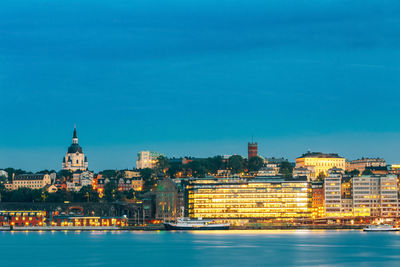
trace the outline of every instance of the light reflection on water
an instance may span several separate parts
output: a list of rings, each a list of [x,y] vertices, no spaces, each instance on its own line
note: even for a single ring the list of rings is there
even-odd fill
[[[1,266],[22,266],[26,265],[35,266],[51,266],[55,265],[60,266],[113,266],[118,265],[175,266],[246,266],[250,265],[259,266],[332,266],[371,265],[400,266],[400,260],[399,250],[400,246],[399,233],[367,233],[357,230],[334,231],[330,230],[255,230],[249,231],[232,230],[228,231],[154,232],[139,231],[135,232],[130,231],[50,232],[0,232],[0,250]]]

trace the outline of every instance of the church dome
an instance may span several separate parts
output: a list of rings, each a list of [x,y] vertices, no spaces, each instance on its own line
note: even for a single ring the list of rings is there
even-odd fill
[[[82,150],[81,146],[77,144],[72,144],[68,149],[68,153],[83,153]]]

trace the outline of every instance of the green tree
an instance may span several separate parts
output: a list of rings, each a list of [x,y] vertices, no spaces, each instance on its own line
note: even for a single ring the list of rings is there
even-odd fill
[[[99,200],[99,195],[97,191],[93,190],[93,189],[89,184],[88,186],[84,186],[80,189],[79,194],[80,201],[94,202],[98,202]]]
[[[287,161],[283,161],[280,165],[280,171],[279,171],[281,175],[285,178],[289,178],[293,177],[293,168],[291,164]]]
[[[116,170],[104,170],[98,173],[100,174],[105,178],[116,178],[117,176],[118,171]]]
[[[140,170],[141,175],[144,181],[144,191],[146,191],[151,190],[154,186],[156,182],[156,178],[154,174],[154,170],[149,168],[145,168]]]
[[[68,170],[61,170],[57,173],[57,177],[60,178],[72,178],[72,172]]]
[[[124,197],[123,193],[118,190],[118,187],[116,183],[112,181],[111,181],[107,183],[106,184],[104,187],[104,196],[106,200],[106,201],[111,202],[118,200],[122,200]]]
[[[228,161],[228,168],[231,169],[233,173],[238,173],[243,172],[246,166],[246,163],[243,157],[239,155],[234,155],[230,157]]]
[[[256,171],[260,170],[263,166],[264,164],[264,160],[260,157],[256,156],[251,158],[250,159],[248,163],[249,167],[249,171]]]
[[[362,173],[362,175],[373,175],[373,171],[372,173],[371,169],[366,168]]]
[[[167,157],[160,155],[157,159],[157,167],[159,171],[164,172],[162,171],[166,169],[169,168],[169,162]]]

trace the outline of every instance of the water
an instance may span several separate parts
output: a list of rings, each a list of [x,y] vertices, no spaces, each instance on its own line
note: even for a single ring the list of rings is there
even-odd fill
[[[374,266],[400,266],[400,234],[395,232],[387,233],[366,233],[359,231],[315,231],[298,230],[294,231],[227,231],[193,232],[44,232],[0,232],[0,266],[143,266],[283,266]]]

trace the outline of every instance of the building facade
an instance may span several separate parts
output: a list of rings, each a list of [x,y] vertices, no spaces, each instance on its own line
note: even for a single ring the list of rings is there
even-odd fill
[[[162,154],[155,152],[146,151],[142,151],[137,154],[137,159],[136,166],[137,164],[137,169],[151,168],[155,168],[157,164],[159,155],[160,156],[162,156]]]
[[[282,178],[266,179],[262,178],[245,179],[219,178],[190,179],[186,188],[188,201],[188,213],[191,218],[203,218],[233,220],[255,220],[259,221],[276,220],[288,221],[296,219],[311,217],[311,190],[306,180],[286,180]]]
[[[386,175],[384,176],[369,176],[353,177],[353,189],[354,215],[357,216],[380,217],[398,217],[398,188],[397,177],[394,175]]]
[[[386,161],[382,158],[363,158],[355,160],[354,160],[347,162],[346,170],[350,171],[357,170],[361,173],[365,171],[367,167],[386,167]]]
[[[301,168],[299,167],[307,168],[311,171],[310,178],[314,180],[321,174],[327,177],[329,170],[335,167],[345,170],[346,166],[346,158],[341,157],[337,154],[327,154],[319,152],[309,152],[304,154],[300,157],[296,158],[296,168]]]
[[[249,142],[248,145],[248,160],[249,160],[253,157],[257,157],[258,155],[258,146],[257,142]]]
[[[83,171],[87,170],[88,166],[88,163],[87,158],[84,154],[81,147],[78,143],[76,128],[74,128],[72,143],[70,147],[69,147],[65,157],[63,158],[62,169],[65,170],[75,171],[79,170]]]
[[[51,185],[51,180],[50,175],[46,174],[24,174],[20,175],[17,175],[13,178],[11,190],[15,190],[23,187],[33,189],[39,189],[43,188],[47,185]]]

